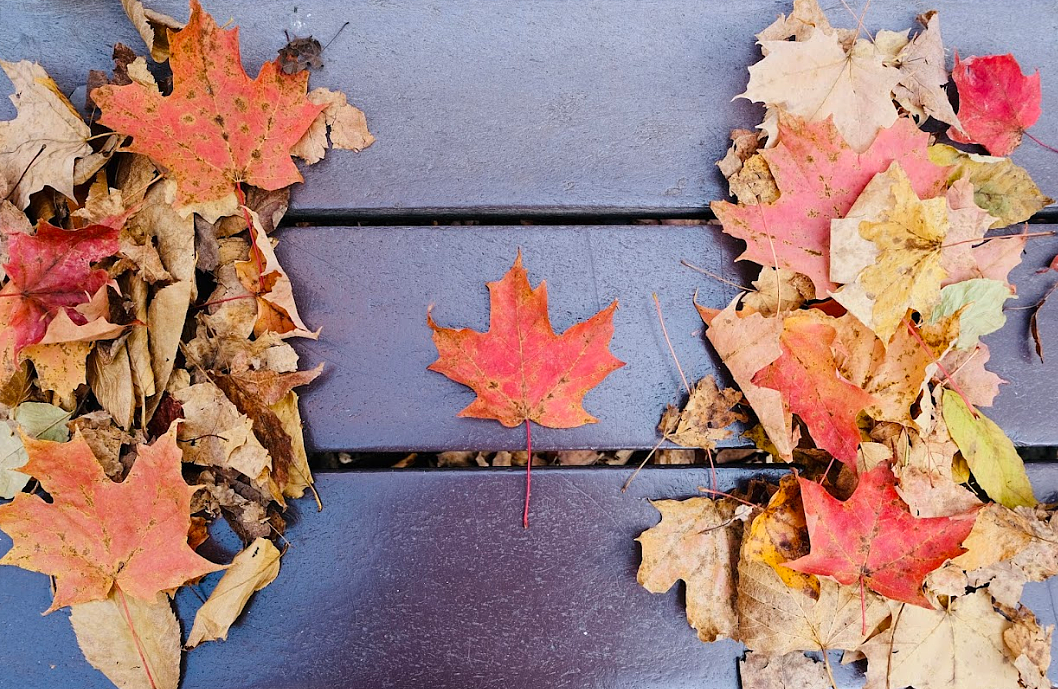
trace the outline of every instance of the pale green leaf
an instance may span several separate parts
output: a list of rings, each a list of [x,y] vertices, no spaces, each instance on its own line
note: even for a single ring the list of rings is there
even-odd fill
[[[15,408],[11,415],[26,435],[63,443],[69,439],[69,432],[66,423],[70,416],[69,412],[50,404],[27,402]],[[8,499],[12,498],[25,487],[30,477],[16,470],[27,464],[28,458],[18,432],[6,422],[0,421],[0,498]]]
[[[1006,318],[1003,308],[1006,299],[1015,298],[1006,282],[983,278],[976,278],[945,286],[940,293],[940,301],[931,314],[930,323],[933,324],[964,309],[959,316],[959,337],[955,347],[965,350],[976,346],[981,336],[997,331],[1005,324]]]
[[[948,388],[943,395],[943,417],[952,438],[957,445],[978,484],[994,500],[1012,509],[1018,506],[1034,506],[1036,502],[1024,465],[1013,444],[998,425],[980,413],[975,417],[972,408],[968,407],[959,394]]]

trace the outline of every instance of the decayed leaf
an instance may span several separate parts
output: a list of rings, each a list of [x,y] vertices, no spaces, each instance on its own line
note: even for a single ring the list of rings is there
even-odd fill
[[[142,600],[152,600],[157,592],[180,586],[190,579],[221,569],[193,552],[187,544],[191,496],[197,489],[186,484],[180,473],[180,452],[173,433],[161,437],[152,445],[140,445],[136,462],[123,484],[109,481],[85,440],[76,435],[68,444],[22,438],[30,458],[23,471],[37,478],[54,501],[48,504],[37,495],[19,494],[11,504],[0,507],[0,528],[12,538],[13,545],[0,562],[55,576],[55,597],[48,612],[70,605],[105,599],[115,587]]]
[[[531,288],[519,253],[514,265],[500,281],[487,283],[490,295],[490,330],[484,334],[471,330],[440,328],[428,312],[428,321],[440,357],[429,368],[473,389],[478,397],[458,416],[493,419],[510,428],[530,420],[547,427],[568,428],[598,421],[581,406],[584,395],[612,372],[625,365],[609,352],[616,301],[589,319],[573,326],[560,336],[553,333],[548,316],[546,283]]]
[[[867,186],[845,218],[832,221],[831,246],[836,261],[831,265],[831,279],[844,285],[833,297],[888,344],[910,308],[928,316],[939,299],[944,272],[940,262],[941,248],[949,226],[947,204],[943,198],[920,200],[900,163],[893,163],[886,172],[876,175]]]
[[[968,350],[978,345],[980,337],[999,330],[1007,321],[1003,310],[1006,299],[1016,298],[1007,284],[1003,281],[980,278],[976,278],[945,286],[940,293],[940,298],[929,319],[929,323],[935,323],[946,317],[958,315],[959,325],[959,337],[955,344],[958,349]]]
[[[975,203],[996,218],[990,228],[1004,227],[1028,220],[1032,215],[1054,201],[1042,194],[1025,169],[1014,164],[1009,158],[986,156],[966,153],[947,145],[936,144],[929,147],[929,159],[937,165],[949,167],[949,185],[958,179],[965,179],[973,184]]]
[[[831,685],[827,677],[824,664],[809,658],[799,651],[779,657],[770,656],[759,653],[749,653],[739,664],[739,675],[742,689],[830,689]]]
[[[234,469],[250,479],[257,479],[266,470],[272,468],[272,458],[253,432],[253,422],[238,410],[219,387],[210,382],[203,382],[174,392],[173,397],[181,404],[185,421],[180,425],[178,435],[183,451],[183,461],[200,465]]]
[[[761,265],[784,268],[807,275],[814,283],[816,296],[823,295],[833,288],[831,280],[831,220],[845,216],[873,177],[887,169],[894,160],[906,171],[919,198],[931,198],[942,191],[947,170],[930,162],[927,155],[929,135],[917,129],[908,118],[901,118],[889,129],[882,130],[864,153],[857,153],[843,139],[832,121],[809,122],[784,113],[778,123],[780,144],[762,153],[782,195],[772,204],[736,205],[723,201],[713,201],[710,206],[721,222],[726,233],[746,241],[747,249],[737,260],[751,260]]]
[[[777,491],[772,495],[766,508],[752,520],[743,541],[740,558],[749,561],[759,561],[771,566],[782,581],[790,588],[817,599],[820,588],[819,580],[815,576],[787,568],[784,563],[806,555],[810,549],[804,511],[796,476],[789,474],[782,477]]]
[[[711,318],[705,333],[756,414],[780,458],[790,462],[796,441],[792,429],[792,416],[778,391],[753,384],[753,377],[760,370],[780,357],[782,350],[779,339],[783,326],[781,318],[767,318],[757,313],[741,316],[736,310],[737,298],[728,307]]]
[[[138,0],[122,0],[122,5],[129,19],[133,24],[149,50],[153,59],[157,62],[165,62],[169,57],[169,41],[168,30],[177,31],[183,28],[184,24],[168,16],[144,7],[142,2]]]
[[[253,329],[255,337],[269,331],[275,332],[287,337],[305,337],[316,339],[319,333],[310,331],[301,319],[294,301],[292,283],[276,258],[271,241],[261,228],[259,215],[247,209],[253,224],[251,253],[249,260],[236,262],[235,269],[240,281],[247,291],[254,295],[257,303],[257,316]]]
[[[1055,625],[1050,625],[1045,628],[1040,625],[1032,611],[1022,606],[1012,621],[1012,625],[1002,633],[1009,655],[1014,658],[1013,664],[1018,669],[1022,683],[1028,689],[1051,689],[1052,685],[1047,675],[1051,660],[1051,641]]]
[[[39,65],[26,61],[11,63],[0,60],[0,65],[16,87],[11,99],[19,113],[14,120],[0,123],[0,198],[9,199],[22,210],[29,205],[30,195],[48,186],[70,198],[74,196],[74,160],[94,153],[87,141],[91,131],[55,83]]]
[[[771,565],[743,558],[738,561],[738,638],[751,650],[772,655],[780,655],[803,650],[854,650],[861,646],[875,628],[889,617],[889,610],[883,599],[869,591],[861,592],[859,587],[841,585],[829,579],[820,579],[818,599],[803,591],[787,587]]]
[[[942,404],[943,418],[953,439],[957,444],[971,471],[983,490],[993,499],[1007,507],[1034,506],[1036,502],[1024,465],[1013,444],[998,425],[983,415],[968,407],[959,394],[952,390],[945,390]]]
[[[749,68],[750,78],[746,91],[740,97],[780,108],[797,116],[820,122],[832,116],[835,125],[849,145],[859,152],[868,148],[880,129],[891,126],[897,120],[897,113],[892,101],[892,92],[903,76],[900,71],[885,64],[885,56],[868,40],[859,40],[847,51],[836,34],[829,34],[816,28],[802,41],[760,41],[766,57]]]
[[[1029,76],[1024,76],[1018,63],[1012,54],[971,57],[961,61],[956,53],[952,77],[958,89],[960,105],[959,115],[961,127],[950,130],[951,139],[964,143],[981,143],[993,156],[1007,156],[1020,144],[1023,132],[1037,122],[1041,112],[1041,92],[1039,71]]]
[[[840,377],[832,348],[836,335],[834,327],[808,313],[796,313],[786,317],[780,339],[782,354],[778,359],[756,373],[753,379],[753,384],[778,390],[789,409],[803,420],[818,448],[826,450],[838,460],[855,467],[860,435],[855,417],[873,401],[870,394]]]
[[[332,148],[360,151],[370,146],[376,138],[369,132],[364,114],[361,110],[348,103],[345,94],[323,88],[318,88],[308,93],[308,100],[325,108],[315,119],[305,134],[291,150],[292,155],[302,158],[309,164],[313,164],[323,159],[329,142]]]
[[[766,162],[763,157],[755,155],[761,144],[760,135],[752,130],[736,129],[731,132],[732,144],[722,159],[716,163],[721,172],[729,182],[730,194],[736,197],[742,204],[770,203],[778,198],[779,193]]]
[[[267,538],[258,538],[235,557],[207,600],[196,614],[193,626],[185,646],[190,649],[203,642],[226,638],[230,627],[241,613],[252,594],[264,588],[278,576],[280,567],[280,552]]]
[[[799,478],[812,550],[808,555],[787,563],[787,567],[804,572],[832,577],[842,584],[867,587],[891,599],[926,607],[932,606],[922,593],[922,584],[925,576],[951,558],[964,552],[961,544],[973,527],[976,511],[950,517],[914,518],[895,490],[893,472],[884,463],[860,475],[856,490],[846,502],[837,501],[821,485]]]
[[[928,117],[959,127],[959,121],[953,110],[944,87],[948,80],[938,14],[933,10],[917,18],[924,24],[925,29],[902,47],[892,60],[887,62],[901,71],[900,83],[893,90],[893,97],[921,123]]]
[[[1002,689],[1018,687],[1018,672],[1005,656],[1003,634],[1011,624],[994,609],[987,591],[981,590],[953,600],[946,609],[934,610],[911,605],[900,606],[894,613],[891,627],[866,643],[863,648],[868,660],[867,689],[881,689],[911,685],[919,689]]]
[[[697,382],[692,390],[687,402],[682,410],[673,405],[668,405],[659,425],[659,430],[665,438],[679,445],[713,450],[718,442],[730,437],[731,431],[726,428],[735,422],[746,422],[747,416],[733,409],[742,401],[742,393],[730,388],[719,389],[712,375],[708,375]]]
[[[9,261],[5,267],[10,280],[0,293],[0,318],[3,329],[0,335],[0,380],[6,380],[15,370],[20,352],[25,346],[44,341],[52,323],[62,315],[49,341],[67,341],[113,337],[123,328],[109,323],[101,316],[97,319],[102,327],[79,336],[75,327],[87,325],[91,320],[75,307],[91,304],[90,294],[105,303],[105,291],[109,278],[105,270],[90,268],[92,263],[117,252],[117,229],[103,225],[93,225],[77,230],[65,230],[42,221],[35,235],[16,234],[9,237]]]
[[[79,646],[89,663],[104,674],[120,689],[177,689],[180,675],[180,628],[168,596],[160,592],[145,600],[126,595],[119,589],[114,589],[106,599],[72,605],[70,618]]]
[[[735,610],[736,592],[734,573],[737,562],[743,523],[736,518],[737,502],[727,499],[691,498],[683,501],[663,500],[651,502],[661,512],[661,523],[643,532],[636,540],[642,545],[643,558],[637,576],[638,582],[652,593],[665,593],[681,578],[686,584],[687,619],[704,643],[723,638],[734,638],[739,619]]]
[[[123,446],[135,443],[138,437],[143,438],[142,431],[134,431],[136,435],[126,432],[117,425],[106,411],[98,411],[80,415],[69,422],[68,426],[80,434],[88,445],[110,479],[116,481],[121,481],[125,475],[126,465],[122,463],[121,451]],[[130,456],[126,455],[126,460],[131,462]]]
[[[171,35],[170,56],[174,86],[172,95],[165,97],[156,89],[136,82],[125,86],[102,86],[91,93],[101,112],[99,122],[133,138],[131,150],[151,157],[177,184],[176,205],[186,214],[195,210],[212,220],[237,210],[235,186],[242,182],[271,191],[303,180],[289,153],[323,108],[306,100],[307,73],[284,75],[275,62],[266,62],[254,81],[242,69],[237,29],[220,30],[212,18],[202,10],[198,0],[191,0],[191,17],[185,29]],[[215,93],[225,93],[225,99],[214,98]]]

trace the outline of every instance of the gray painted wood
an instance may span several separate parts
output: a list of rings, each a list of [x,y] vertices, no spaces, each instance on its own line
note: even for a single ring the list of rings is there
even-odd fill
[[[601,423],[574,429],[533,428],[534,448],[651,448],[657,441],[656,425],[665,406],[678,400],[683,387],[658,323],[652,293],[658,293],[671,339],[687,377],[694,379],[712,373],[725,380],[727,376],[702,336],[703,325],[691,302],[696,290],[700,304],[723,308],[739,290],[680,265],[683,259],[732,281],[748,285],[747,264],[734,264],[739,248],[715,226],[536,226],[532,227],[446,227],[392,228],[312,227],[282,229],[277,252],[294,283],[301,314],[312,328],[323,327],[319,341],[294,341],[307,367],[325,362],[325,374],[304,392],[302,407],[310,446],[318,450],[524,449],[524,428],[506,429],[496,422],[455,417],[475,396],[469,389],[425,368],[437,357],[424,316],[430,303],[440,325],[486,330],[489,316],[486,282],[502,278],[521,247],[531,284],[548,281],[552,321],[557,333],[592,315],[618,298],[612,352],[626,363],[586,396],[585,406]],[[993,408],[986,410],[1019,445],[1058,445],[1058,396],[1052,391],[1058,376],[1058,301],[1057,297],[1042,310],[1039,323],[1049,358],[1040,364],[1028,334],[1028,310],[1011,311],[1004,329],[986,338],[993,351],[989,368],[1008,380]],[[1037,274],[1058,252],[1058,238],[1031,238],[1023,264],[1012,275],[1021,296],[1012,306],[1033,305],[1058,278],[1058,273]],[[1054,226],[1033,225],[1034,232]]]
[[[226,641],[206,644],[187,654],[183,689],[329,689],[333,687],[433,689],[645,689],[733,689],[742,646],[729,641],[703,645],[687,623],[680,584],[666,594],[652,595],[635,582],[641,553],[633,538],[659,520],[648,499],[691,497],[710,482],[708,469],[662,468],[644,469],[626,494],[619,491],[631,469],[545,469],[534,472],[532,524],[527,531],[520,526],[524,475],[520,470],[408,470],[321,475],[318,484],[326,508],[317,514],[310,500],[299,501],[278,581],[256,595]],[[0,566],[0,644],[5,662],[0,687],[105,689],[111,685],[81,658],[65,610],[41,618],[51,599],[46,576]],[[1053,599],[1058,590],[1054,583],[1029,585],[1023,600],[1045,625],[1057,623]],[[1056,499],[1058,466],[1030,464],[1030,474],[1043,499]],[[780,474],[779,470],[719,469],[719,489],[728,490],[752,476]],[[201,600],[185,589],[176,599],[186,635]],[[860,686],[862,666],[835,665],[841,687]],[[218,561],[229,561],[233,539],[218,534],[207,544]],[[219,575],[212,575],[202,587],[208,594]],[[0,533],[0,550],[7,549],[7,538]]]
[[[328,66],[313,76],[312,85],[342,89],[365,111],[379,142],[361,154],[337,152],[307,172],[307,183],[294,192],[293,212],[314,215],[358,216],[502,213],[508,215],[589,213],[650,214],[701,213],[710,201],[727,195],[713,162],[724,153],[730,128],[755,126],[762,112],[746,100],[730,100],[745,89],[748,66],[760,57],[752,36],[791,6],[788,1],[704,2],[697,0],[551,0],[547,2],[501,2],[486,0],[206,0],[222,24],[229,17],[241,27],[244,60],[252,74],[285,43],[284,30],[328,40],[346,20],[353,22],[323,55]],[[867,14],[867,27],[902,30],[913,25],[916,13],[939,8],[947,46],[965,55],[1013,52],[1026,69],[1042,68],[1044,117],[1032,130],[1042,140],[1058,146],[1058,82],[1053,37],[1058,34],[1058,8],[1052,0],[1020,0],[997,4],[988,0],[875,0]],[[67,91],[83,84],[89,68],[109,69],[110,44],[117,39],[137,48],[142,45],[116,3],[73,0],[6,0],[0,4],[0,58],[40,60]],[[1058,157],[1027,141],[1014,155],[1053,197],[1058,197]],[[147,5],[181,18],[188,16],[185,0],[150,0]],[[852,16],[837,2],[823,2],[835,22],[850,24]],[[0,118],[13,114],[5,98],[0,105]],[[0,92],[9,88],[1,75]]]

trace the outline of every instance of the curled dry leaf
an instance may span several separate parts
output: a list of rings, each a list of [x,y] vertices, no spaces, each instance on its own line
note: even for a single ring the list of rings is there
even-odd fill
[[[945,56],[937,11],[931,11],[917,17],[925,28],[899,50],[892,59],[885,61],[900,71],[901,79],[893,90],[894,99],[921,123],[930,117],[942,122],[958,127],[960,123],[953,110],[944,86],[948,81],[948,73],[945,67]],[[881,43],[880,39],[876,38],[876,43]]]
[[[777,269],[769,266],[762,266],[759,276],[752,284],[756,291],[746,294],[741,301],[744,308],[757,311],[766,316],[771,316],[779,313],[798,309],[806,302],[816,298],[815,287],[807,276],[782,268]]]
[[[174,392],[172,397],[182,405],[184,422],[180,424],[178,432],[183,454],[183,461],[205,466],[233,469],[251,480],[255,480],[272,467],[272,458],[253,432],[253,422],[242,413],[213,382],[202,382]]]
[[[169,57],[169,31],[178,31],[183,28],[184,24],[168,16],[144,7],[142,2],[138,0],[121,0],[125,13],[133,24],[156,62],[165,62]]]
[[[1042,581],[1058,573],[1058,518],[1055,513],[1039,508],[1020,507],[1013,511],[999,510],[993,514],[995,524],[984,523],[980,532],[981,538],[970,543],[974,548],[965,555],[972,557],[969,561],[955,560],[956,565],[967,569],[969,584],[973,586],[988,585],[989,590],[997,601],[1009,607],[1016,607],[1021,596],[1024,584],[1030,581]]]
[[[70,620],[79,645],[89,663],[104,674],[120,689],[177,689],[180,675],[180,627],[167,594],[159,592],[144,600],[126,594],[116,587],[105,599],[71,606]]]
[[[681,578],[686,584],[687,619],[702,641],[710,642],[720,638],[736,638],[738,616],[735,609],[736,589],[734,576],[743,524],[736,517],[737,502],[727,499],[715,500],[699,497],[681,501],[665,500],[651,502],[661,512],[661,523],[643,532],[636,540],[642,545],[643,557],[637,576],[638,582],[652,593],[665,593]]]
[[[360,151],[372,145],[376,139],[368,130],[365,114],[361,110],[348,103],[345,94],[323,88],[318,88],[308,93],[307,97],[310,102],[324,106],[324,110],[317,116],[305,134],[291,150],[292,155],[302,158],[309,164],[313,164],[324,158],[328,144],[328,132],[330,148]]]
[[[198,611],[185,646],[190,649],[203,642],[226,638],[230,627],[242,612],[253,593],[266,587],[278,576],[280,567],[280,552],[267,538],[258,538],[234,558],[231,564],[206,601]]]
[[[93,149],[86,141],[92,132],[55,83],[39,65],[26,61],[11,63],[0,60],[0,65],[15,86],[15,94],[10,97],[18,112],[16,119],[0,123],[0,198],[9,199],[21,210],[29,205],[29,196],[47,186],[70,198],[74,198],[74,160],[93,154]]]

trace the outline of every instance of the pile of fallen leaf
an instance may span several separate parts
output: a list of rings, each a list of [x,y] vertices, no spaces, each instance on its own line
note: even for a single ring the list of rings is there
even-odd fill
[[[223,637],[251,595],[278,576],[285,503],[312,488],[295,388],[313,380],[321,370],[300,371],[290,337],[316,337],[299,318],[289,279],[277,261],[270,235],[286,211],[290,185],[303,179],[291,156],[312,164],[331,146],[359,150],[373,142],[362,113],[338,93],[320,89],[307,93],[307,65],[319,63],[318,42],[303,38],[294,54],[288,46],[252,80],[242,70],[237,29],[223,30],[193,1],[187,26],[125,0],[123,5],[148,46],[154,64],[118,44],[113,75],[91,73],[87,122],[38,64],[0,62],[15,86],[16,119],[0,124],[0,414],[0,497],[15,499],[0,509],[0,526],[14,541],[1,562],[54,576],[53,610],[70,605],[73,628],[86,658],[120,687],[176,688],[182,648]],[[218,569],[228,569],[198,613],[184,644],[170,598],[176,589]],[[247,547],[228,566],[217,565],[196,554],[211,520],[223,516]]]
[[[660,431],[672,441],[709,449],[726,436],[743,399],[757,420],[747,435],[776,461],[796,463],[800,469],[774,485],[751,485],[744,494],[656,502],[662,521],[638,537],[644,554],[638,581],[650,591],[663,593],[681,578],[687,585],[687,617],[703,641],[736,638],[750,650],[741,666],[743,687],[823,687],[835,684],[826,652],[844,650],[844,661],[866,659],[868,687],[1046,687],[1053,627],[1043,628],[1019,601],[1024,584],[1058,574],[1058,515],[1038,503],[1014,445],[985,414],[1003,381],[985,368],[990,354],[980,338],[1004,325],[1003,304],[1016,295],[1007,278],[1028,239],[1026,232],[986,236],[987,231],[1020,223],[1049,202],[1008,155],[1040,115],[1039,74],[1026,77],[1012,56],[957,57],[951,76],[960,104],[954,111],[945,86],[949,80],[937,13],[923,14],[919,33],[833,29],[814,0],[795,0],[794,11],[757,34],[764,58],[752,68],[744,97],[767,106],[760,132],[735,131],[730,153],[719,164],[737,201],[711,204],[725,232],[747,242],[742,258],[763,266],[754,287],[721,310],[698,305],[710,341],[741,390],[719,390],[710,379],[696,386],[684,411],[668,410]],[[926,123],[932,132],[946,131],[949,141],[982,145],[989,155],[963,151],[918,128]],[[822,652],[821,663],[803,652]]]

